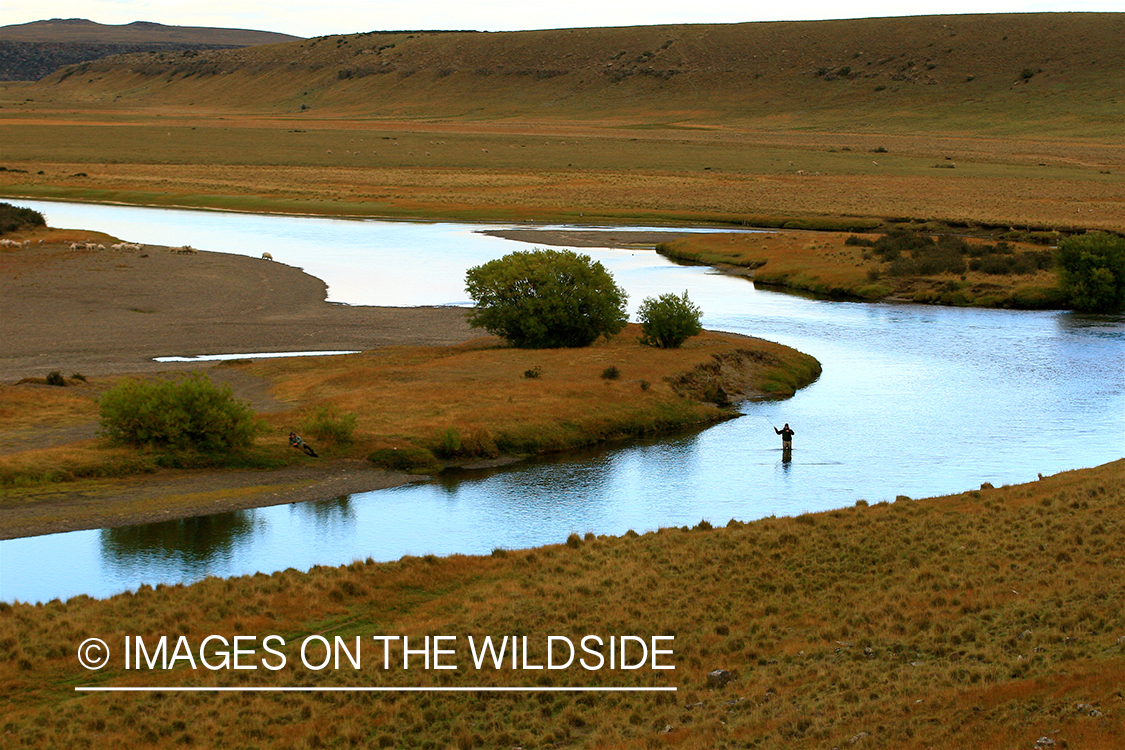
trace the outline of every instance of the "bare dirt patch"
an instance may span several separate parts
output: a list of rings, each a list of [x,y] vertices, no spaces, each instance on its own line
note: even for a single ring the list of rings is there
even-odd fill
[[[449,308],[380,308],[326,303],[326,284],[299,269],[256,258],[205,252],[192,255],[173,254],[156,247],[137,254],[105,251],[71,251],[53,244],[0,255],[0,337],[5,342],[0,357],[0,381],[43,375],[52,370],[97,375],[199,368],[199,364],[173,365],[153,362],[156,356],[331,350],[363,350],[390,344],[453,344],[474,337],[461,310]]]

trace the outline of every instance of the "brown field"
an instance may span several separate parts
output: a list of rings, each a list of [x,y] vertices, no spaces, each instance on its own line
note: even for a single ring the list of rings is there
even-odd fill
[[[980,222],[1007,227],[1125,229],[1122,181],[1125,147],[1062,141],[1035,143],[989,138],[928,139],[915,136],[771,134],[727,128],[684,131],[639,130],[595,124],[447,124],[439,129],[424,123],[300,123],[301,133],[293,133],[294,122],[233,115],[220,122],[167,112],[169,123],[159,126],[104,122],[105,112],[85,111],[66,124],[21,121],[5,106],[0,124],[11,141],[4,145],[0,192],[15,196],[318,214],[474,220],[611,222],[752,223],[758,216],[870,216]]]
[[[909,499],[801,516],[612,537],[574,534],[564,544],[482,557],[412,558],[385,564],[358,561],[350,565],[140,590],[101,601],[81,597],[39,605],[0,605],[0,682],[6,696],[4,730],[10,747],[378,747],[817,748],[849,746],[898,749],[944,747],[1032,748],[1044,736],[1063,747],[1109,750],[1125,743],[1125,621],[1120,549],[1125,548],[1125,465],[1118,463],[1046,478],[1038,482],[926,500]],[[672,670],[529,670],[472,666],[467,637],[528,635],[530,665],[543,664],[546,636],[672,635]],[[677,687],[676,693],[123,693],[93,694],[74,691],[80,686],[545,687],[549,686]],[[162,634],[196,648],[207,635],[244,636],[254,671],[192,669],[184,659],[170,669],[125,670],[120,650],[125,636],[143,636],[150,651]],[[392,669],[382,669],[382,645],[372,635],[406,635],[414,648],[424,636],[456,636],[453,671],[423,670],[419,656],[403,671],[399,644],[391,645]],[[361,667],[303,668],[297,647],[306,636],[362,638]],[[102,637],[114,652],[108,668],[92,673],[78,666],[74,649],[87,637]],[[276,671],[261,668],[261,637],[280,634],[287,665]],[[729,670],[733,680],[719,688],[708,683],[708,671]]]

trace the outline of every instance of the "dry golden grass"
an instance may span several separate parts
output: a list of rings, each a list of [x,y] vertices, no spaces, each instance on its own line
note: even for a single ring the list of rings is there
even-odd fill
[[[380,448],[416,448],[415,461],[395,468],[438,469],[433,456],[458,460],[555,452],[615,440],[710,424],[733,415],[709,401],[722,391],[730,397],[783,398],[817,378],[821,367],[813,358],[774,343],[727,334],[705,332],[674,351],[640,346],[638,325],[631,325],[621,334],[582,349],[522,350],[508,347],[492,337],[453,347],[387,347],[356,355],[270,359],[223,364],[267,381],[273,396],[292,408],[261,415],[270,428],[245,457],[229,457],[232,467],[274,467],[303,459],[283,439],[327,406],[358,419],[353,441],[342,445],[320,442],[315,446],[325,459],[364,458]],[[32,487],[47,481],[153,472],[162,466],[201,466],[209,462],[194,457],[164,457],[160,452],[127,450],[91,440],[69,443],[61,445],[7,448],[0,458],[0,479],[9,486]],[[96,405],[66,390],[22,387],[0,388],[0,423],[27,430],[78,424],[93,434]],[[747,352],[745,360],[708,372],[719,359],[738,358]],[[611,365],[621,374],[615,380],[601,377]],[[694,378],[673,388],[672,381],[694,371]],[[90,387],[99,393],[112,384],[112,380]]]
[[[45,424],[64,425],[87,421],[97,413],[96,402],[89,392],[90,388],[72,384],[70,387],[63,387],[32,384],[16,385],[0,384],[0,431],[13,431],[41,426]]]
[[[638,326],[634,324],[618,335],[585,348],[533,350],[511,348],[495,338],[480,339],[461,346],[436,348],[393,347],[340,357],[258,361],[240,367],[271,382],[274,396],[297,407],[291,412],[269,417],[278,427],[298,422],[298,415],[326,405],[358,415],[355,452],[377,445],[407,444],[437,450],[452,430],[462,445],[454,454],[492,456],[500,452],[534,453],[572,448],[621,437],[655,433],[726,418],[728,414],[714,405],[684,397],[684,389],[673,389],[672,379],[741,350],[751,350],[764,358],[738,383],[724,382],[731,396],[772,397],[785,397],[820,374],[814,359],[770,342],[710,332],[689,339],[682,348],[669,350],[640,346]],[[610,366],[618,369],[618,378],[601,377]]]
[[[392,133],[338,127],[293,134],[276,126],[239,128],[234,117],[226,129],[202,128],[189,139],[190,124],[133,130],[110,125],[92,126],[82,151],[48,148],[55,139],[73,138],[68,125],[30,125],[35,135],[5,154],[27,173],[0,172],[0,190],[16,196],[319,214],[479,220],[729,222],[740,223],[761,215],[906,217],[1034,227],[1124,229],[1125,217],[1119,198],[1125,149],[1106,147],[1081,156],[1082,144],[1062,142],[1035,146],[1044,167],[1020,154],[1020,142],[985,139],[925,143],[914,139],[793,135],[791,143],[770,134],[710,132],[670,141],[663,132],[631,131],[635,140],[599,125],[576,126],[535,138],[497,124],[490,132],[431,132],[408,123]],[[892,150],[872,165],[872,143]],[[949,156],[958,160],[957,169],[933,169]],[[372,145],[392,136],[404,146]],[[6,119],[0,125],[13,132],[19,123]],[[166,151],[165,140],[182,143]]]
[[[1024,485],[810,514],[614,537],[573,536],[564,544],[482,557],[408,558],[387,564],[363,563],[142,590],[101,601],[81,597],[34,606],[0,604],[0,687],[8,697],[3,726],[12,747],[167,747],[209,744],[252,748],[373,747],[825,748],[1031,747],[1045,735],[1061,746],[1110,750],[1125,742],[1125,600],[1120,550],[1125,547],[1125,465],[1121,461]],[[674,671],[472,669],[466,638],[526,634],[540,656],[547,635],[674,635]],[[282,634],[287,663],[281,671],[220,669],[124,670],[120,650],[125,635],[184,637],[195,647],[207,634],[261,636]],[[107,686],[675,686],[675,694],[86,694],[74,686]],[[371,648],[371,635],[457,635],[459,670],[381,669],[381,647]],[[362,668],[314,670],[301,667],[297,646],[312,634],[364,639]],[[103,671],[89,672],[78,666],[75,649],[86,637],[103,637],[117,654]],[[712,687],[705,676],[713,669],[729,669],[734,679],[723,688]]]
[[[1028,306],[1034,297],[1046,295],[1058,285],[1057,272],[1052,269],[1026,274],[999,275],[969,270],[961,274],[944,273],[927,276],[894,277],[886,274],[886,266],[865,247],[845,244],[851,233],[780,231],[760,234],[706,234],[696,235],[661,245],[659,250],[673,259],[730,268],[731,272],[751,274],[755,282],[822,294],[874,299],[892,297],[917,301],[994,306]],[[1041,250],[1042,246],[1014,243],[1013,252]],[[985,240],[969,239],[969,244],[988,244]],[[1024,301],[1022,305],[1016,301],[1019,294]]]

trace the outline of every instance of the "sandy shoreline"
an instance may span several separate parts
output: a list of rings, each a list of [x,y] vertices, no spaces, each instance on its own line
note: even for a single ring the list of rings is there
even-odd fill
[[[326,302],[326,284],[296,268],[261,259],[220,253],[174,254],[152,246],[141,253],[102,251],[72,252],[58,244],[0,254],[0,387],[46,387],[14,384],[24,378],[41,378],[53,370],[82,374],[96,384],[98,378],[123,374],[204,369],[262,412],[287,408],[271,397],[264,383],[211,363],[154,363],[155,356],[370,349],[390,345],[439,345],[460,343],[482,335],[468,326],[460,308],[391,308],[348,306]],[[0,539],[172,519],[245,508],[335,497],[417,481],[420,477],[378,470],[355,461],[319,463],[273,471],[167,471],[153,477],[55,484],[8,492],[0,509]],[[60,428],[47,424],[6,434],[0,442],[0,455],[66,443],[95,435],[95,423]]]
[[[117,253],[109,251],[68,251],[58,245],[0,254],[0,382],[44,375],[52,369],[94,375],[200,368],[199,363],[165,364],[153,362],[153,357],[322,350],[363,350],[394,344],[438,345],[460,343],[478,335],[465,322],[465,311],[457,308],[396,308],[349,306],[326,302],[327,284],[296,268],[261,259],[221,253],[175,254],[152,247],[141,253]]]

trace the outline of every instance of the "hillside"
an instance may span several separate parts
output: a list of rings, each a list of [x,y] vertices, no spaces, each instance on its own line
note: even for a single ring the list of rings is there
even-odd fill
[[[265,113],[300,112],[310,109],[349,116],[474,118],[521,117],[609,118],[665,124],[689,122],[754,122],[772,128],[813,127],[865,131],[892,127],[910,129],[923,122],[941,129],[1027,133],[1079,129],[1094,137],[1120,136],[1125,86],[1125,13],[1044,14],[941,16],[903,18],[504,32],[376,32],[320,38],[239,50],[120,56],[68,68],[47,79],[54,95],[93,100],[113,93],[122,103],[169,104],[209,101],[210,106]]]
[[[241,29],[173,26],[140,21],[122,25],[106,25],[83,19],[55,19],[0,27],[0,40],[17,42],[118,44],[167,43],[203,45],[247,46],[295,41],[300,38],[281,33]]]
[[[119,54],[238,48],[253,45],[282,43],[300,39],[290,35],[252,30],[170,26],[147,22],[135,22],[124,25],[105,25],[82,19],[53,19],[44,21],[0,27],[0,80],[37,80],[60,67]]]

